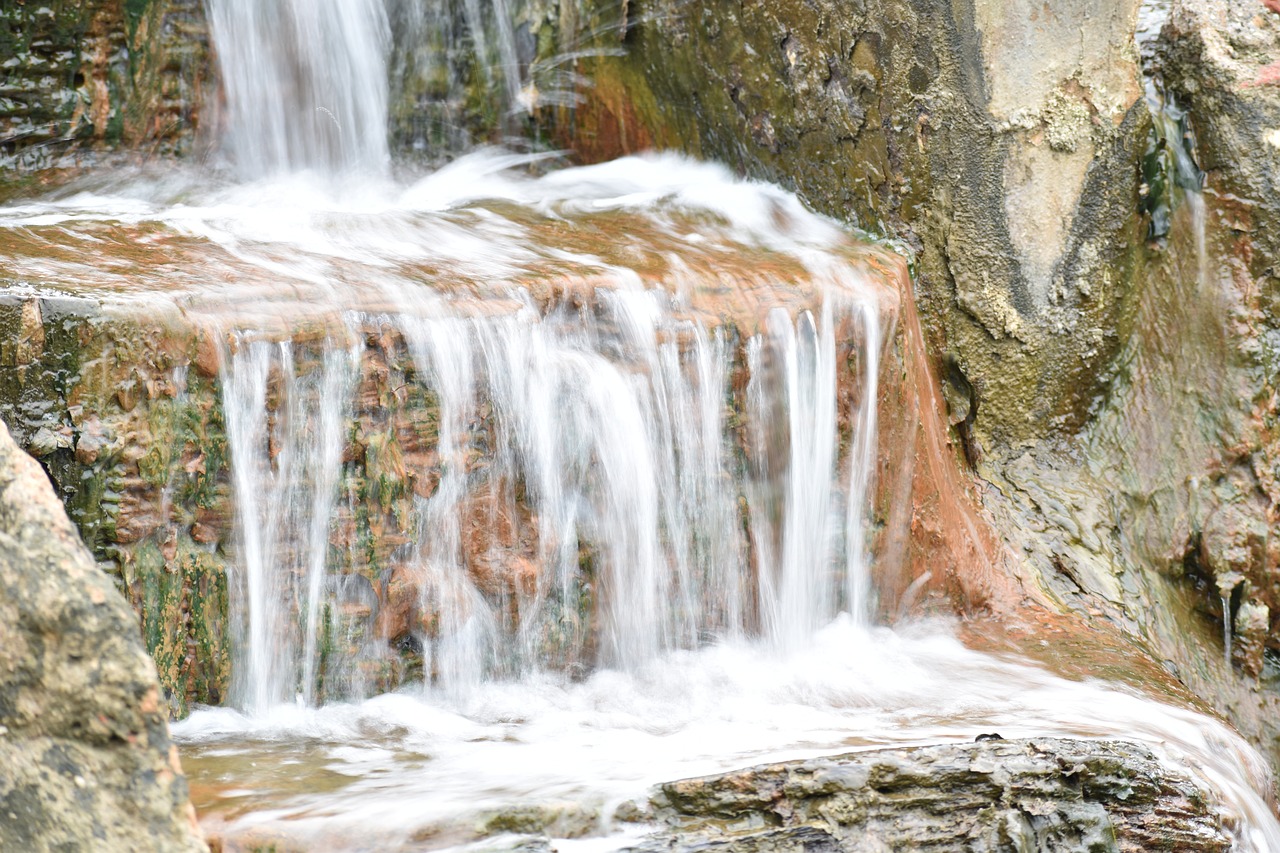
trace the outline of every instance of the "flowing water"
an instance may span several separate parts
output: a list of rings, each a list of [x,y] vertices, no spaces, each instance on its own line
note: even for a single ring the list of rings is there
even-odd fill
[[[239,630],[232,707],[199,710],[175,726],[206,826],[231,841],[310,844],[322,849],[441,849],[486,835],[497,850],[524,843],[504,830],[535,825],[584,845],[613,850],[645,827],[614,819],[616,807],[669,778],[878,745],[970,740],[978,733],[1129,738],[1149,743],[1167,760],[1208,780],[1244,850],[1276,849],[1280,831],[1261,793],[1269,784],[1259,756],[1220,722],[1103,685],[1066,681],[1029,665],[964,649],[941,623],[894,630],[871,626],[866,525],[874,458],[877,361],[897,297],[850,238],[778,189],[733,180],[722,169],[663,156],[527,176],[529,158],[477,153],[412,185],[319,191],[298,181],[212,186],[170,175],[3,208],[9,274],[90,294],[121,313],[172,311],[220,331],[220,389],[231,451],[237,544],[232,609]],[[333,545],[337,521],[353,500],[340,483],[352,418],[402,406],[410,417],[414,395],[434,400],[434,486],[415,497],[398,561],[415,581],[423,679],[381,696],[365,665],[386,653],[386,638],[362,633],[332,652],[333,611],[380,603]],[[360,389],[374,333],[402,338],[410,387],[372,406]],[[518,515],[526,532],[478,551],[465,545],[478,494],[489,520]],[[482,575],[516,550],[528,561],[521,581],[496,594]]]
[[[231,609],[236,636],[231,707],[200,709],[175,726],[205,823],[226,838],[342,849],[435,849],[474,841],[509,850],[528,815],[564,848],[614,849],[643,828],[616,819],[617,807],[664,779],[883,744],[970,740],[979,732],[1139,739],[1213,787],[1242,850],[1280,849],[1280,829],[1262,794],[1269,784],[1258,755],[1220,722],[1100,684],[1064,681],[1028,664],[964,649],[941,623],[892,630],[873,626],[869,516],[876,461],[877,382],[899,295],[853,239],[779,189],[735,180],[720,168],[669,157],[634,158],[589,168],[548,170],[540,159],[481,151],[410,184],[390,180],[385,132],[389,28],[381,2],[209,2],[227,94],[226,147],[243,181],[220,184],[187,172],[92,180],[51,198],[0,208],[6,275],[98,299],[112,312],[174,316],[217,333],[219,385],[231,460],[235,532]],[[352,435],[371,419],[415,426],[417,469],[395,472],[410,484],[385,573],[370,579],[340,528],[368,498],[351,487]],[[390,588],[407,590],[396,636],[420,657],[416,679],[385,693],[375,671],[388,658]],[[511,32],[500,28],[503,83],[515,98]],[[404,381],[371,397],[377,355]]]
[[[381,173],[390,163],[386,134],[388,93],[386,67],[391,38],[382,0],[282,0],[266,3],[255,0],[210,0],[208,7],[211,36],[215,42],[227,106],[224,138],[227,148],[241,174],[254,177],[308,169],[320,174],[360,169]]]

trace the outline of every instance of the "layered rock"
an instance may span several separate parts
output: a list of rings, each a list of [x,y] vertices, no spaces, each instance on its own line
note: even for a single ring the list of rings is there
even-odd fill
[[[0,424],[0,847],[27,850],[204,850],[175,747],[171,741],[154,668],[138,635],[134,616],[108,576],[93,563],[38,464],[21,452]]]
[[[96,0],[87,3],[57,1],[43,4],[13,3],[0,10],[0,53],[7,58],[0,72],[0,169],[13,166],[22,171],[68,165],[104,149],[125,146],[135,152],[189,153],[193,148],[203,90],[209,75],[207,34],[200,0]]]
[[[1082,850],[1141,851],[1226,851],[1234,848],[1213,793],[1184,770],[1169,765],[1143,746],[1130,743],[1042,738],[873,751],[751,768],[721,775],[663,784],[652,801],[656,814],[669,828],[630,849],[646,851],[877,851],[907,849],[947,851]]]

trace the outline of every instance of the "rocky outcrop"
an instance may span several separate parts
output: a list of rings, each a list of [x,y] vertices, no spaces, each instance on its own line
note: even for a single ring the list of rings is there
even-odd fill
[[[1280,188],[1275,178],[1280,149],[1268,141],[1280,123],[1280,87],[1268,81],[1267,69],[1280,62],[1280,17],[1260,3],[1174,3],[1155,54],[1157,79],[1169,99],[1187,110],[1187,137],[1173,142],[1188,147],[1206,174],[1203,194],[1188,186],[1165,239],[1148,245],[1130,283],[1137,308],[1130,337],[1108,370],[1107,390],[1086,427],[1066,446],[1033,445],[980,468],[992,486],[985,500],[1004,535],[1037,569],[1037,584],[1069,609],[1100,618],[1139,638],[1176,679],[1226,715],[1276,760],[1280,703],[1275,686],[1280,548],[1276,344],[1280,322],[1275,303],[1280,281]]]
[[[137,634],[136,620],[109,577],[93,564],[37,462],[21,452],[0,423],[0,848],[19,850],[204,850],[175,747],[170,738],[153,666]]]
[[[1147,747],[1131,743],[1040,738],[882,750],[756,767],[725,774],[664,784],[653,799],[654,812],[669,828],[628,849],[639,851],[840,851],[855,853],[897,850],[966,851],[1229,851],[1234,842],[1218,811],[1215,795],[1188,773],[1159,760]]]

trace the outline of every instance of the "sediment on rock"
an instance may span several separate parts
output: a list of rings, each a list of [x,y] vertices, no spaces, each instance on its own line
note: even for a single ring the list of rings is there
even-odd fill
[[[93,563],[38,464],[18,449],[0,422],[0,848],[8,850],[204,850],[175,747],[170,738],[155,671],[138,634],[133,614],[106,574]]]

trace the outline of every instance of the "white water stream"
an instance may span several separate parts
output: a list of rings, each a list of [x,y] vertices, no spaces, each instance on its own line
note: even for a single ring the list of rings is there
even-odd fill
[[[1280,829],[1262,793],[1269,784],[1257,754],[1219,722],[1100,684],[1069,682],[1032,666],[964,649],[941,623],[896,631],[870,626],[867,519],[876,444],[876,386],[889,293],[852,260],[852,240],[784,192],[676,158],[638,158],[531,178],[510,170],[528,161],[481,152],[408,186],[385,178],[387,22],[380,2],[209,0],[227,94],[227,149],[247,183],[216,186],[190,176],[144,177],[0,209],[0,227],[51,251],[7,260],[9,272],[137,306],[172,306],[222,329],[220,381],[232,463],[238,561],[232,581],[237,640],[232,708],[202,709],[175,726],[212,827],[225,836],[357,850],[430,849],[466,842],[492,813],[540,804],[560,813],[549,833],[612,850],[633,830],[611,819],[616,805],[669,778],[881,744],[970,740],[978,733],[1129,738],[1151,744],[1166,760],[1207,780],[1243,850],[1280,850]],[[346,500],[339,483],[350,419],[360,409],[361,331],[380,324],[404,338],[417,391],[435,399],[439,484],[412,504],[411,535],[396,558],[412,568],[434,627],[418,630],[427,680],[375,697],[360,665],[386,638],[366,637],[349,659],[332,663],[345,700],[314,706],[324,612],[348,599],[354,579],[335,565],[330,526]],[[491,495],[496,508],[528,507],[536,548],[534,580],[510,601],[481,588],[463,542],[477,452],[492,483],[514,490]],[[755,323],[723,323],[707,305],[743,297],[748,280],[768,285],[748,298]],[[313,320],[324,328],[319,370],[298,367],[304,343],[292,330]],[[540,279],[581,276],[592,297],[537,297]],[[471,435],[481,418],[493,422],[494,446],[477,449]],[[741,411],[727,406],[735,367],[745,366]],[[109,255],[120,241],[147,254],[147,262]],[[623,230],[593,229],[594,217],[622,217]],[[781,257],[796,274],[770,277],[766,268]],[[484,843],[507,849],[520,841],[503,835]],[[594,551],[589,574],[581,564],[582,542]],[[515,62],[502,48],[507,86]]]

